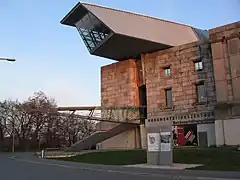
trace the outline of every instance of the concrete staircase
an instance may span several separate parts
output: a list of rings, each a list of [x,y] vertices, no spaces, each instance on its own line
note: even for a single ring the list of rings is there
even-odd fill
[[[120,124],[107,131],[98,131],[94,133],[88,137],[83,140],[81,140],[77,142],[70,147],[65,150],[68,152],[78,152],[83,150],[88,149],[96,144],[108,139],[124,132],[131,129],[135,128],[139,126],[138,124]]]

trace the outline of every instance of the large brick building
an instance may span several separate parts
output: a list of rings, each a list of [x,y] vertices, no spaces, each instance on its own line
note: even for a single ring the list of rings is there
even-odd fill
[[[147,106],[147,121],[156,121],[173,120],[174,126],[188,126],[195,134],[198,144],[209,145],[240,145],[240,139],[240,96],[240,22],[229,24],[206,31],[189,26],[177,23],[132,13],[84,3],[78,3],[60,23],[76,27],[91,54],[116,60],[116,63],[101,67],[101,106]],[[145,148],[147,144],[144,123],[137,127],[123,132],[100,143],[100,148]],[[107,131],[117,125],[113,123],[102,122],[98,124],[98,130]]]

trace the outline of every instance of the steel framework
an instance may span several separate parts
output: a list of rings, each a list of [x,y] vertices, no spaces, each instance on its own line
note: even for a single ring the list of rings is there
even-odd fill
[[[74,117],[82,119],[92,120],[97,121],[101,121],[119,123],[123,123],[138,124],[140,123],[147,118],[147,115],[143,113],[146,108],[146,107],[129,106],[121,107],[113,107],[91,106],[78,106],[76,107],[66,107],[48,108],[44,108],[28,109],[28,111],[33,113],[36,112],[51,114],[56,114],[54,115],[69,117],[69,118]]]

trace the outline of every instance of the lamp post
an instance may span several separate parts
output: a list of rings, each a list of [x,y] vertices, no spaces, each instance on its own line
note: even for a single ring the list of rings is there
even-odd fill
[[[12,142],[12,152],[15,152],[15,122],[13,122],[13,127]],[[0,61],[3,61],[14,62],[17,60],[13,58],[0,58]]]
[[[15,122],[13,119],[13,129],[12,142],[12,151],[14,154],[15,150]]]
[[[0,61],[4,61],[15,62],[17,60],[13,58],[0,58]]]

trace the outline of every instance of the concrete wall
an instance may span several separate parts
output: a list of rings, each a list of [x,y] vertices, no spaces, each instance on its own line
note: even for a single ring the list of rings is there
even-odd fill
[[[136,142],[138,140],[134,138],[137,138],[135,132],[136,134],[135,130],[129,130],[114,137],[104,141],[101,143],[100,144],[100,149],[133,149],[137,148]]]
[[[216,145],[216,141],[215,130],[215,125],[214,123],[212,124],[198,124],[197,127],[197,132],[207,132],[208,146],[208,147],[214,145]]]
[[[140,134],[141,138],[140,136],[141,140],[141,147],[142,149],[146,149],[147,147],[147,140],[146,127],[143,123],[141,126],[140,124]]]
[[[224,123],[223,125],[224,121],[222,120],[216,120],[215,123],[215,127],[216,141],[216,145],[218,146],[222,146],[226,144],[225,139],[225,134],[223,126],[224,128]]]
[[[216,139],[216,144],[217,146],[228,145],[240,145],[240,119],[230,119],[228,120],[217,120],[215,121]]]

